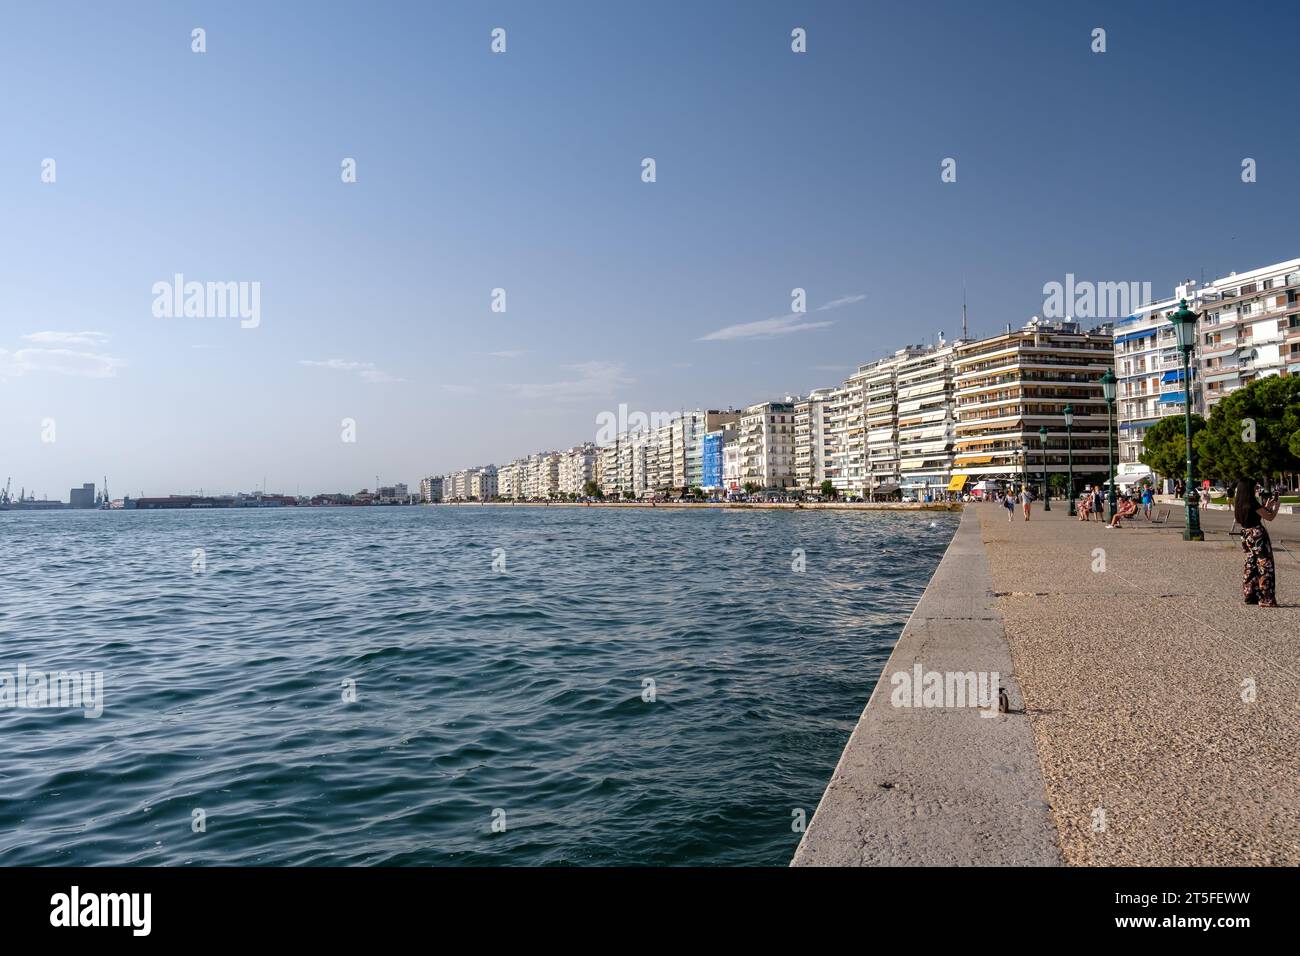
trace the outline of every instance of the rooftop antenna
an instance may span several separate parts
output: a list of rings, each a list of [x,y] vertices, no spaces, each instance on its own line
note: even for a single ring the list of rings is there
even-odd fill
[[[967,314],[967,305],[966,282],[963,277],[963,315],[962,336],[963,340],[968,340]]]

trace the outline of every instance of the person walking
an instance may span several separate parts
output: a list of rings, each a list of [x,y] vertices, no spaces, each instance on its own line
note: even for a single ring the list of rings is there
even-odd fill
[[[1242,588],[1244,604],[1266,607],[1277,607],[1275,591],[1275,568],[1271,541],[1263,522],[1276,518],[1281,500],[1275,493],[1267,495],[1262,503],[1257,496],[1255,479],[1243,479],[1238,482],[1234,499],[1234,516],[1241,529],[1241,543],[1245,555]]]
[[[1022,485],[1020,496],[1020,500],[1023,507],[1024,519],[1027,522],[1030,518],[1030,514],[1032,497],[1027,485]]]
[[[1147,521],[1151,522],[1151,510],[1153,502],[1153,496],[1150,486],[1143,486],[1140,497],[1143,514]]]
[[[1009,490],[1003,494],[1002,503],[1007,512],[1009,522],[1013,522],[1014,518],[1014,497],[1011,491]]]

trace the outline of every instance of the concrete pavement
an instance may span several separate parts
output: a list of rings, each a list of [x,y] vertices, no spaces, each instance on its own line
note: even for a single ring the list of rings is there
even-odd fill
[[[1001,616],[1023,693],[1065,861],[1077,865],[1300,864],[1300,714],[1300,559],[1292,552],[1277,553],[1278,609],[1242,606],[1240,592],[1242,553],[1237,541],[1226,536],[1230,514],[1208,511],[1206,543],[1181,541],[1182,509],[1173,508],[1168,527],[1131,523],[1117,531],[1071,519],[1059,503],[1049,515],[1035,505],[1031,520],[1008,523],[1003,509],[984,504],[968,506],[978,516]],[[1295,518],[1279,518],[1272,530],[1289,540]]]
[[[975,505],[968,506],[951,544],[905,628],[858,723],[792,861],[792,865],[1060,865],[1061,858],[1030,727],[1024,712],[994,595]],[[937,706],[897,693],[919,668],[922,673],[994,675],[1008,691],[1011,713],[999,714],[991,685],[987,688],[991,715],[985,716],[969,696]]]

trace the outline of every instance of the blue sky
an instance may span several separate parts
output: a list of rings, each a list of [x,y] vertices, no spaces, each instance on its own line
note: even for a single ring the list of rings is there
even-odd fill
[[[557,3],[8,3],[0,17],[0,270],[0,476],[54,497],[107,473],[114,495],[238,489],[352,490],[593,439],[598,412],[740,405],[839,381],[854,367],[908,343],[958,334],[964,281],[973,333],[986,335],[1041,311],[1046,281],[1149,281],[1160,295],[1184,277],[1215,276],[1299,256],[1300,154],[1295,118],[1294,4],[737,2]],[[228,318],[155,318],[152,285],[179,272],[188,280],[261,283],[260,325],[251,330]],[[807,289],[808,315],[789,317],[793,287]],[[807,29],[808,53],[790,51],[792,28]],[[943,158],[957,159],[957,183],[939,181]],[[506,28],[507,52],[489,51],[492,28]],[[1258,182],[1241,183],[1242,158],[1257,160]],[[343,158],[357,159],[357,183],[340,182]],[[192,28],[206,29],[207,53],[191,53]],[[490,311],[491,289],[506,289],[507,312]],[[1092,28],[1106,29],[1106,53],[1091,52]],[[641,182],[642,158],[655,158],[657,182]],[[356,443],[341,442],[341,419],[356,420]],[[56,182],[41,182],[43,159],[56,160]],[[56,441],[42,441],[43,420],[54,420]]]

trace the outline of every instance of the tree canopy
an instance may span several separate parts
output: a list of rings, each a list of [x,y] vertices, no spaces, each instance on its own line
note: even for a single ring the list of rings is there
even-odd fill
[[[1255,381],[1225,397],[1213,409],[1206,427],[1195,439],[1195,450],[1201,457],[1201,466],[1205,475],[1226,479],[1259,478],[1300,471],[1300,376],[1270,376]]]
[[[1151,468],[1153,472],[1169,479],[1185,478],[1185,458],[1186,452],[1184,415],[1165,417],[1148,429],[1143,437],[1143,451],[1139,457],[1140,462]],[[1200,476],[1199,457],[1196,448],[1196,439],[1207,423],[1202,416],[1194,413],[1191,417],[1191,428],[1193,440],[1193,476]]]

